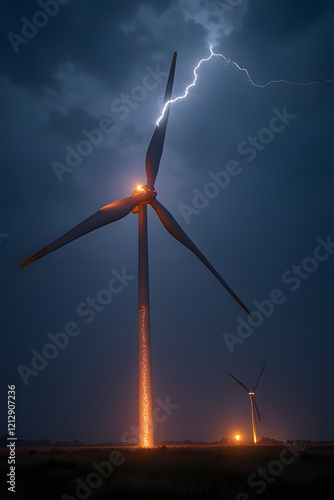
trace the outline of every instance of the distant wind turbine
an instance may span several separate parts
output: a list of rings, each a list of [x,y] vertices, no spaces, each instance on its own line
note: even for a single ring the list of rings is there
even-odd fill
[[[252,390],[251,390],[245,385],[235,377],[231,374],[229,375],[238,382],[249,395],[250,396],[251,408],[252,423],[253,435],[254,443],[256,443],[257,442],[256,429],[254,411],[254,407],[255,407],[259,420],[260,424],[262,424],[262,422],[259,411],[254,398],[256,389],[261,376],[266,364],[265,363],[259,375],[256,383]]]
[[[25,267],[40,258],[78,238],[98,228],[121,219],[131,212],[138,213],[138,283],[139,327],[139,447],[154,447],[153,426],[151,355],[150,324],[149,278],[148,257],[147,216],[147,205],[151,205],[169,233],[197,256],[248,314],[251,314],[247,308],[186,234],[166,208],[156,200],[157,193],[154,186],[158,171],[165,137],[170,105],[157,125],[147,151],[145,164],[146,170],[147,184],[137,186],[132,195],[105,206],[57,239],[24,261],[19,267]],[[163,106],[171,99],[177,55],[175,51],[173,58],[166,88]]]

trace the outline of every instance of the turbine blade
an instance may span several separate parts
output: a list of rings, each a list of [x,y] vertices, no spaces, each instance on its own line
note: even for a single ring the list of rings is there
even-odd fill
[[[27,259],[21,263],[19,267],[22,268],[74,240],[98,228],[121,219],[129,213],[139,204],[143,201],[146,201],[149,195],[148,193],[141,193],[125,198],[121,199],[103,207],[99,210],[57,239]]]
[[[248,387],[244,385],[244,384],[231,374],[228,374],[241,385],[248,394],[251,392]]]
[[[259,381],[263,371],[266,365],[266,363],[265,363],[259,375],[256,383],[254,387],[253,388],[253,389],[254,394],[257,387]]]
[[[205,257],[196,246],[183,230],[170,213],[164,206],[155,199],[151,204],[167,231],[176,239],[180,242],[197,256],[204,264],[214,275],[232,296],[247,313],[251,315],[248,309],[233,291]]]
[[[262,424],[262,422],[260,414],[256,403],[254,397],[253,398],[253,402],[258,416],[260,424]]]
[[[170,108],[170,104],[166,109],[163,117],[160,122],[156,127],[147,151],[145,163],[147,180],[147,186],[151,189],[153,189],[158,171],[163,149],[164,142],[169,114]],[[171,99],[177,54],[175,51],[173,58],[168,79],[163,103],[163,107]]]

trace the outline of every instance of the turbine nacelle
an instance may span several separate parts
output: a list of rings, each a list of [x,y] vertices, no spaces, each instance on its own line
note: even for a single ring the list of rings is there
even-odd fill
[[[249,310],[205,257],[184,231],[166,208],[156,199],[157,193],[154,187],[161,159],[170,109],[169,105],[155,129],[151,141],[148,147],[145,161],[146,179],[146,185],[137,185],[131,196],[116,201],[106,205],[63,235],[31,256],[20,264],[21,268],[26,266],[82,236],[103,226],[119,220],[131,213],[139,213],[139,205],[151,205],[167,231],[177,240],[194,254],[212,273],[248,315],[252,316]],[[177,55],[175,51],[173,58],[167,82],[163,106],[171,100]]]
[[[147,194],[147,199],[144,199],[146,200],[140,202],[133,210],[132,208],[132,213],[136,214],[139,210],[139,205],[142,204],[151,204],[157,195],[155,188],[151,188],[146,185],[144,185],[138,184],[134,190],[132,194],[132,196]]]

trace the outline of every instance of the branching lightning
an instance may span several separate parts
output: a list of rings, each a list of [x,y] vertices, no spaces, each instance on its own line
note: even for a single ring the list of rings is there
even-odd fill
[[[200,60],[196,67],[193,69],[194,77],[193,82],[187,86],[183,95],[170,100],[166,102],[162,109],[161,114],[159,118],[156,123],[157,126],[159,126],[160,122],[164,116],[166,110],[169,105],[179,100],[186,98],[188,94],[190,89],[195,86],[198,77],[197,72],[202,63],[209,61],[212,57],[221,57],[225,62],[229,64],[233,64],[238,70],[245,73],[247,77],[249,84],[255,87],[264,88],[272,84],[285,83],[290,85],[307,86],[318,84],[318,85],[322,85],[328,83],[334,82],[334,79],[326,80],[322,82],[320,81],[304,82],[292,81],[283,79],[275,80],[271,80],[263,84],[258,84],[254,82],[246,68],[242,68],[235,62],[226,57],[222,54],[213,52],[212,45],[210,45],[210,56],[206,58]]]

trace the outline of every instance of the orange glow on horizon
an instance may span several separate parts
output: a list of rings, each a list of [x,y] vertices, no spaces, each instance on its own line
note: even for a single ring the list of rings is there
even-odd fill
[[[240,441],[241,436],[240,435],[236,435],[235,437],[236,441]]]

